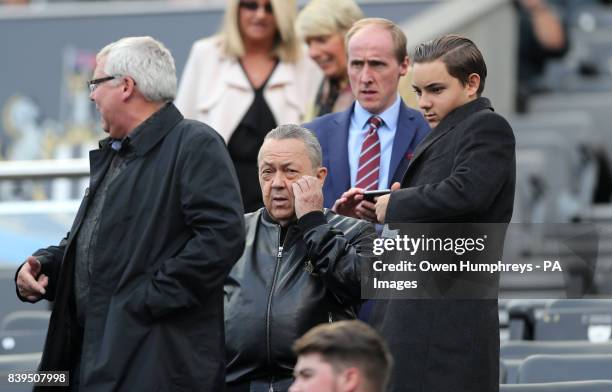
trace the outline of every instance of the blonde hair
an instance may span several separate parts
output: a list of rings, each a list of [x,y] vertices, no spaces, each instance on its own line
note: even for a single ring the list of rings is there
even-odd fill
[[[364,18],[364,14],[357,4],[352,0],[311,0],[302,10],[297,17],[296,27],[299,35],[304,39],[308,37],[330,35],[336,33],[346,33],[356,21]]]
[[[294,25],[296,20],[297,10],[296,0],[270,0],[277,29],[274,46],[274,52],[283,62],[296,62],[300,56],[300,43],[296,34]],[[223,20],[223,25],[219,33],[222,51],[228,56],[233,57],[240,57],[245,54],[245,50],[240,32],[238,19],[239,7],[239,0],[228,0],[228,2]]]

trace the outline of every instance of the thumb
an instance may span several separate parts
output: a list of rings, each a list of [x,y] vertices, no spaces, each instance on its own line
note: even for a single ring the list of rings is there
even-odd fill
[[[401,184],[398,182],[394,182],[391,187],[391,191],[395,191],[401,188]]]
[[[33,275],[37,275],[40,271],[41,267],[40,262],[34,257],[28,257],[27,262]]]

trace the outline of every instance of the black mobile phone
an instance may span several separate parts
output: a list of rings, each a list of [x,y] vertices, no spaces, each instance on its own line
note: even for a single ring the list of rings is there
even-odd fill
[[[364,191],[364,199],[368,201],[373,202],[376,197],[382,196],[390,193],[390,189],[384,189],[380,190],[376,190]]]

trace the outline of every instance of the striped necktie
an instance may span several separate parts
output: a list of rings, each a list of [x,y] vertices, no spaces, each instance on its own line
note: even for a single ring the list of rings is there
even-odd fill
[[[365,190],[374,190],[378,189],[379,172],[380,162],[380,154],[381,150],[380,145],[380,141],[377,132],[378,129],[383,122],[381,118],[377,116],[373,116],[367,121],[370,125],[366,137],[363,141],[359,158],[355,187],[361,188]]]

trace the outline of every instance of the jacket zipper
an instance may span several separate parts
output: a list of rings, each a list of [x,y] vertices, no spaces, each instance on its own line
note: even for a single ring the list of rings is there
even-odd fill
[[[283,244],[281,244],[281,230],[279,227],[278,234],[278,250],[276,263],[274,271],[273,279],[268,298],[266,317],[266,328],[267,350],[267,354],[268,364],[271,368],[272,365],[271,356],[271,327],[270,322],[271,312],[272,298],[275,286],[277,279],[280,263],[282,259],[283,248]],[[273,392],[273,386],[271,381],[269,391]]]

